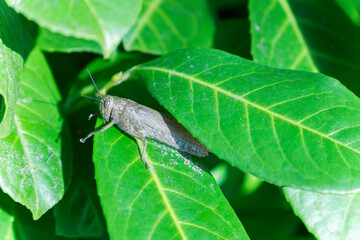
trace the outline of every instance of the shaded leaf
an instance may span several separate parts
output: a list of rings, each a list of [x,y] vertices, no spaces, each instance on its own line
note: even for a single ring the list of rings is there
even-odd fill
[[[324,1],[320,0],[308,1],[293,1],[281,0],[273,1],[269,0],[261,1],[256,1],[252,0],[249,5],[251,26],[252,44],[252,52],[255,61],[269,66],[292,69],[320,72],[335,77],[344,83],[349,89],[353,90],[356,94],[360,93],[360,84],[352,79],[360,74],[360,54],[353,54],[360,50],[359,46],[353,43],[360,42],[360,32],[358,27],[354,25],[339,7],[334,0]]]
[[[357,137],[360,123],[359,112],[360,103],[357,97],[340,84],[337,80],[323,75],[304,72],[276,69],[260,65],[224,52],[216,50],[197,49],[196,48],[177,51],[132,69],[130,73],[139,77],[144,81],[150,91],[164,107],[168,110],[197,138],[219,157],[243,170],[275,184],[299,187],[315,191],[341,193],[359,190],[359,143]]]
[[[73,238],[80,237],[101,237],[104,233],[104,229],[102,223],[102,217],[100,212],[98,212],[93,199],[97,197],[96,192],[94,191],[81,180],[76,179],[76,180],[72,182],[64,197],[54,208],[54,214],[56,222],[56,235]]]
[[[61,151],[61,140],[60,135],[62,127],[62,119],[57,105],[60,101],[60,97],[53,79],[42,54],[38,51],[34,50],[29,57],[22,73],[22,77],[20,85],[19,95],[16,106],[15,123],[15,128],[8,137],[0,139],[0,185],[4,192],[8,194],[16,201],[21,203],[31,210],[34,220],[38,218],[58,201],[61,199],[64,192],[64,182],[62,174]]]
[[[242,19],[226,19],[224,20],[220,20],[217,25],[218,30],[215,37],[215,48],[226,51],[226,52],[238,55],[244,58],[251,59],[250,48],[250,34],[248,33],[249,25],[249,21]]]
[[[310,53],[311,51],[310,47],[307,43],[305,38],[296,19],[289,3],[287,0],[279,0],[273,1],[267,0],[259,2],[259,1],[250,0],[249,6],[251,27],[252,45],[252,53],[255,61],[269,66],[292,69],[304,70],[318,72],[318,68],[313,58]]]
[[[27,34],[26,29],[23,28],[20,18],[13,9],[9,8],[4,1],[0,1],[0,12],[1,10],[0,18],[0,22],[1,26],[0,31],[0,38],[5,45],[13,51],[19,54],[25,59],[28,53],[28,45],[31,40]]]
[[[108,58],[117,47],[124,35],[135,22],[137,16],[140,10],[141,4],[141,0],[110,0],[105,2],[93,0],[82,1],[80,0],[58,0],[48,1],[38,0],[26,1],[6,0],[7,3],[18,12],[22,13],[29,19],[34,21],[42,27],[46,28],[53,32],[59,33],[63,35],[94,41],[100,45],[105,58]]]
[[[65,52],[69,53],[74,52],[82,52],[82,51],[95,53],[100,54],[102,53],[100,46],[95,42],[77,38],[73,37],[69,37],[62,35],[58,33],[54,33],[45,28],[40,28],[40,32],[37,38],[37,46],[43,50],[50,52]]]
[[[194,239],[201,235],[204,239],[248,239],[246,233],[231,207],[223,196],[215,181],[210,174],[176,151],[159,143],[149,140],[145,157],[152,170],[147,170],[140,159],[139,151],[134,140],[121,133],[118,129],[112,127],[106,131],[95,136],[94,143],[94,156],[95,172],[99,195],[108,227],[108,231],[111,239]],[[101,125],[103,121],[97,120],[97,126]]]
[[[335,0],[337,3],[344,11],[349,17],[352,21],[352,22],[358,26],[360,26],[360,1],[358,0]]]
[[[133,50],[137,50],[148,53],[155,54],[164,54],[174,50],[192,46],[205,47],[211,47],[214,33],[214,26],[213,21],[207,8],[207,2],[203,0],[194,1],[190,0],[175,1],[169,0],[144,0],[141,13],[135,25],[129,30],[124,39],[124,46],[128,51]]]

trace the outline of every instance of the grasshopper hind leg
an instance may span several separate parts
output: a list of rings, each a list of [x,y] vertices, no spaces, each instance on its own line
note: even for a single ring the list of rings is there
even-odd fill
[[[134,135],[132,136],[140,140],[144,143],[144,146],[142,150],[139,144],[138,145],[141,152],[141,159],[146,168],[146,169],[150,169],[150,168],[144,157],[144,154],[146,150],[147,144],[147,139],[143,137],[138,136],[134,136]]]

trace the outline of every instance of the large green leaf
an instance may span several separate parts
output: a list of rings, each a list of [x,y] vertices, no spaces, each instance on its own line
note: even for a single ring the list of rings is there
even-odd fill
[[[251,26],[252,46],[252,52],[255,61],[269,66],[292,69],[319,72],[335,77],[341,81],[349,88],[357,94],[360,93],[360,84],[353,79],[360,74],[360,55],[355,53],[360,50],[359,46],[353,43],[360,42],[360,32],[358,27],[353,24],[334,0],[322,1],[323,0],[305,1],[271,0],[257,1],[251,0],[249,5]]]
[[[336,195],[324,194],[301,190],[293,188],[284,188],[287,198],[296,213],[306,224],[310,232],[311,232],[320,239],[328,240],[329,239],[340,240],[349,239],[358,239],[360,235],[359,221],[360,209],[359,210],[360,202],[360,193],[356,193],[341,195]]]
[[[60,97],[53,79],[43,56],[39,51],[34,50],[29,57],[22,73],[22,77],[20,85],[19,95],[16,106],[15,121],[15,128],[8,137],[0,139],[0,160],[2,164],[0,166],[0,185],[4,192],[10,195],[15,201],[19,202],[30,209],[35,219],[39,217],[61,199],[64,192],[64,182],[62,173],[61,152],[62,143],[60,134],[62,129],[62,119],[58,107],[60,101]]]
[[[111,239],[197,239],[200,235],[204,239],[248,239],[246,233],[231,207],[223,196],[215,181],[209,173],[193,163],[189,158],[170,148],[150,140],[147,147],[145,157],[151,169],[147,170],[140,159],[139,150],[135,141],[122,133],[114,127],[112,127],[106,131],[95,136],[94,143],[94,155],[95,173],[99,195],[108,227],[108,231]],[[101,125],[103,121],[97,120],[97,127]]]
[[[264,48],[260,51],[253,47],[254,57],[261,63],[276,66],[286,62],[286,67],[300,69],[304,69],[306,63],[302,65],[298,63],[299,55],[290,54],[284,50],[284,46],[292,46],[301,39],[304,39],[304,45],[299,45],[293,49],[303,49],[303,59],[314,59],[317,66],[321,71],[337,76],[354,89],[359,89],[352,77],[358,75],[358,57],[354,53],[359,48],[352,42],[358,42],[359,30],[353,27],[333,1],[292,1],[291,6],[285,1],[264,1],[258,2],[252,1],[249,9],[251,14],[253,43],[262,46],[272,43],[272,47]],[[323,194],[291,188],[285,188],[284,190],[290,203],[295,211],[304,222],[310,231],[320,239],[354,239],[358,234],[359,217],[351,212],[359,212],[356,202],[357,193],[342,195]],[[351,8],[353,2],[345,0],[340,3]],[[292,31],[299,32],[295,35],[285,34]],[[285,22],[292,22],[284,29]],[[268,59],[270,53],[274,53],[272,59]],[[281,27],[283,31],[276,31]],[[260,37],[266,41],[259,41]],[[284,11],[287,14],[279,14]],[[264,4],[259,7],[259,3]],[[271,24],[266,23],[271,20]],[[317,69],[307,69],[317,71]]]
[[[314,62],[313,58],[310,54],[310,47],[307,43],[296,19],[287,0],[277,0],[273,1],[269,0],[261,1],[250,0],[249,6],[251,27],[252,45],[252,53],[255,61],[270,66],[318,72],[318,68]],[[281,55],[281,60],[276,56]]]
[[[5,46],[0,39],[0,97],[1,110],[0,117],[1,115],[0,124],[0,138],[6,137],[10,134],[13,129],[14,125],[15,106],[18,93],[18,87],[20,79],[20,75],[22,68],[22,64],[23,62],[21,56],[14,52],[10,49]]]
[[[141,4],[141,0],[109,0],[105,2],[101,1],[91,0],[81,1],[83,0],[54,0],[50,1],[38,0],[26,1],[6,0],[6,2],[18,12],[22,13],[29,19],[34,21],[41,26],[54,32],[69,36],[97,42],[101,47],[105,58],[108,58],[112,52],[116,49],[124,35],[135,22],[136,18],[140,11]]]
[[[144,0],[142,11],[137,22],[126,35],[124,39],[124,47],[128,50],[137,50],[148,53],[157,54],[162,54],[167,53],[173,50],[194,46],[203,47],[211,47],[214,33],[214,26],[213,21],[207,8],[207,2],[204,0],[199,0],[195,1],[191,0],[174,1],[170,0]]]
[[[14,108],[16,103],[18,86],[20,79],[20,74],[22,67],[23,60],[19,54],[24,54],[25,50],[23,31],[19,18],[13,9],[9,8],[3,1],[0,1],[0,26],[1,24],[0,33],[0,106],[0,138],[8,136],[13,129],[14,113]],[[14,27],[18,31],[13,31]]]
[[[134,68],[129,72],[143,80],[157,100],[215,154],[244,171],[249,172],[267,181],[280,185],[294,186],[315,191],[341,193],[359,190],[360,184],[358,131],[360,123],[360,101],[336,80],[327,76],[305,72],[276,69],[260,65],[221,51],[192,48],[175,52]]]

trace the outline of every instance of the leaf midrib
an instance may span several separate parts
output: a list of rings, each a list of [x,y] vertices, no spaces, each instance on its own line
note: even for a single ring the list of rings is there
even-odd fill
[[[311,68],[313,72],[320,72],[314,63],[305,40],[297,22],[287,0],[279,0],[279,3],[282,8],[287,16],[290,23],[294,30],[295,34],[300,42],[300,44],[305,48],[303,48],[306,52],[306,56],[309,62]]]
[[[197,83],[214,90],[215,91],[220,92],[230,97],[238,100],[244,103],[252,106],[272,116],[287,122],[293,125],[306,130],[320,136],[333,142],[350,150],[360,154],[360,151],[349,146],[337,140],[322,133],[304,125],[293,120],[271,111],[240,96],[234,94],[230,92],[216,86],[200,80],[194,77],[176,71],[158,67],[149,67],[141,66],[143,67],[138,67],[133,70],[149,70],[154,71],[154,70],[170,74],[175,75],[179,77],[184,78]]]
[[[32,159],[29,155],[29,151],[26,146],[25,142],[26,142],[25,138],[22,133],[21,126],[21,122],[16,115],[15,115],[14,119],[17,131],[17,135],[20,141],[20,143],[24,153],[26,161],[31,170],[31,178],[33,182],[33,186],[34,190],[33,192],[35,196],[35,208],[32,208],[31,205],[26,205],[26,207],[30,208],[33,213],[34,217],[38,218],[39,214],[39,203],[38,188],[37,183],[39,182],[35,179],[37,178],[35,174],[34,173],[36,168],[31,160]]]
[[[151,160],[147,153],[145,151],[144,155],[149,165],[149,171],[152,177],[163,200],[167,210],[169,211],[171,218],[172,218],[175,225],[178,230],[180,235],[182,238],[182,239],[186,240],[187,238],[183,230],[180,225],[180,222],[176,215],[164,190],[165,189],[162,185],[161,182],[156,173]],[[138,145],[140,142],[138,139],[137,141]]]
[[[148,19],[150,19],[150,18],[156,9],[160,4],[164,0],[155,0],[150,3],[147,9],[142,16],[142,17],[139,18],[138,21],[137,25],[136,25],[131,37],[129,38],[128,43],[131,46],[135,39],[139,34],[139,32],[143,29],[146,24]]]

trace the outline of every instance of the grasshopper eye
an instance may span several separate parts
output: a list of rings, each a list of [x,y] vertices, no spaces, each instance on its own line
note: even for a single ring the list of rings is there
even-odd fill
[[[105,107],[107,110],[110,106],[110,101],[111,100],[107,99],[105,101]]]

